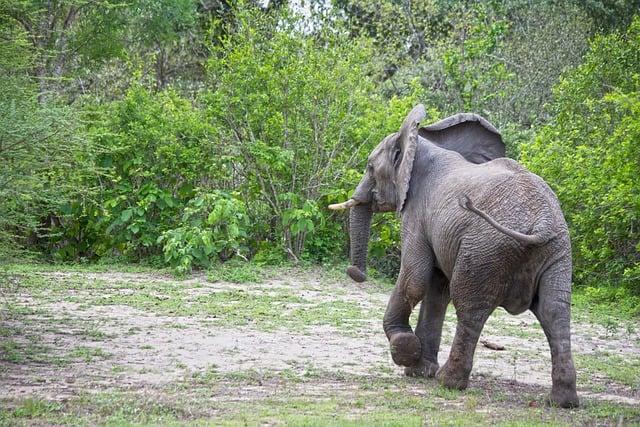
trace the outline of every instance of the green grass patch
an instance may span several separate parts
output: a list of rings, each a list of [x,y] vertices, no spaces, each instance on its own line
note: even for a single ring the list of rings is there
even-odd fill
[[[169,275],[172,271],[168,268],[160,268],[150,265],[130,263],[50,263],[27,262],[20,263],[8,263],[3,266],[3,270],[9,274],[20,274],[46,272],[79,273],[103,273],[107,272],[128,273],[137,273],[156,274],[160,273]]]
[[[21,363],[25,361],[25,358],[19,344],[12,340],[8,340],[0,343],[0,360],[12,363]]]
[[[259,283],[263,282],[270,277],[270,273],[272,273],[272,269],[268,267],[260,266],[253,263],[238,261],[229,261],[229,262],[218,264],[209,269],[207,273],[207,279],[212,282],[249,283]]]
[[[78,346],[67,353],[67,357],[73,359],[78,359],[86,362],[90,362],[99,359],[106,359],[111,357],[111,354],[98,347]]]
[[[584,382],[588,382],[593,375],[601,375],[617,383],[625,385],[635,390],[640,390],[640,357],[625,357],[615,354],[611,354],[604,352],[600,352],[595,354],[576,354],[575,356],[578,374],[583,376]]]
[[[260,372],[252,370],[223,373],[213,366],[186,377],[184,381],[163,387],[136,391],[116,391],[92,393],[73,398],[63,404],[41,400],[27,399],[0,405],[0,424],[9,425],[34,424],[112,425],[220,425],[231,426],[288,425],[331,426],[494,425],[511,426],[584,425],[632,424],[640,420],[640,409],[626,405],[587,400],[580,409],[568,410],[543,406],[537,391],[521,395],[512,390],[508,401],[494,400],[494,385],[488,390],[471,390],[450,393],[433,382],[399,377],[390,379],[316,371],[319,375],[309,378],[297,369],[285,372]],[[529,407],[531,400],[540,406]]]
[[[79,304],[83,307],[117,305],[127,305],[134,308],[165,315],[186,316],[207,316],[221,323],[237,325],[251,325],[262,330],[273,330],[280,327],[286,327],[298,331],[321,325],[331,326],[355,333],[364,320],[373,314],[364,311],[359,304],[337,298],[333,299],[323,298],[319,300],[304,298],[295,294],[295,290],[283,289],[279,287],[260,289],[229,289],[221,290],[195,285],[196,292],[192,292],[190,285],[171,281],[128,282],[97,279],[89,280],[81,274],[73,274],[62,277],[53,277],[37,273],[28,273],[20,278],[22,289],[28,291],[32,297],[42,301],[51,302],[62,300]],[[88,328],[83,333],[92,340],[102,340],[109,337],[95,328]],[[384,306],[375,315],[382,319]],[[28,307],[22,307],[26,314],[33,314]],[[249,267],[238,270],[247,273]]]
[[[30,362],[37,363],[51,363],[60,364],[63,362],[54,354],[56,350],[52,347],[41,343],[38,336],[32,335],[30,340],[8,340],[0,343],[0,360],[11,363],[18,364],[22,364]]]
[[[588,401],[583,403],[581,411],[585,415],[600,420],[610,420],[617,425],[640,425],[640,407],[636,406],[634,407],[614,402],[602,401]]]
[[[20,403],[12,412],[12,415],[16,418],[36,418],[60,412],[63,408],[62,404],[34,398],[27,398]]]
[[[283,327],[296,331],[303,331],[311,327],[322,325],[331,326],[355,333],[372,313],[366,311],[358,304],[342,300],[316,301],[295,295],[289,290],[278,288],[260,291],[234,289],[193,294],[183,285],[178,283],[138,283],[129,285],[129,292],[119,292],[116,288],[95,297],[89,303],[95,305],[126,305],[139,309],[165,315],[184,316],[203,316],[215,319],[216,323],[230,324],[235,326],[250,325],[261,330],[272,330]],[[86,300],[86,295],[76,295],[71,300]],[[373,314],[382,319],[384,307],[380,307],[379,313]]]

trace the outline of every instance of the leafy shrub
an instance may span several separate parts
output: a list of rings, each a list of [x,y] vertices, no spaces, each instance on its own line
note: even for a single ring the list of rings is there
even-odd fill
[[[62,223],[58,229],[61,236],[56,243],[58,257],[64,260],[80,256],[97,257],[121,254],[135,260],[160,253],[158,238],[164,231],[178,228],[182,208],[194,197],[196,188],[211,187],[228,178],[229,170],[217,144],[211,138],[213,131],[203,112],[171,90],[153,93],[139,86],[133,86],[124,99],[98,108],[92,113],[93,120],[89,130],[92,139],[102,150],[94,159],[101,174],[93,177],[94,181],[85,182],[86,187],[100,187],[98,198],[80,199],[64,207],[71,219]]]
[[[39,88],[31,74],[37,60],[27,35],[3,20],[4,16],[0,16],[0,113],[0,257],[10,257],[26,250],[41,249],[52,236],[52,227],[61,219],[53,214],[60,205],[79,197],[85,196],[91,192],[79,184],[83,177],[94,172],[89,161],[85,162],[85,155],[92,152],[92,144],[86,140],[78,117],[78,111],[60,102],[41,102]]]
[[[188,201],[183,213],[181,226],[164,232],[157,240],[162,246],[166,261],[179,273],[189,272],[193,266],[209,267],[214,259],[225,260],[244,249],[248,235],[247,231],[249,227],[245,204],[234,195],[220,191],[200,194]]]
[[[631,317],[640,315],[640,296],[633,294],[631,290],[623,287],[605,287],[588,286],[581,288],[576,294],[575,299],[575,303],[588,311],[593,310],[609,315]]]
[[[394,213],[386,213],[375,215],[372,221],[370,242],[369,245],[369,263],[371,267],[384,276],[394,278],[398,275],[400,269],[401,259],[400,222]]]
[[[371,51],[367,41],[349,38],[348,31],[337,25],[318,25],[317,32],[308,33],[301,18],[285,7],[266,15],[258,7],[239,11],[229,37],[214,53],[208,63],[210,90],[204,100],[219,131],[218,137],[233,147],[231,155],[242,180],[242,193],[256,205],[254,221],[264,226],[258,240],[268,240],[279,246],[292,260],[306,257],[321,258],[337,248],[339,226],[327,222],[335,219],[326,210],[322,203],[347,171],[365,159],[370,141],[379,141],[383,135],[379,123],[369,121],[383,110],[384,102],[375,92],[374,84],[369,75]],[[304,248],[308,242],[322,253],[310,255]]]
[[[637,183],[640,172],[640,29],[640,18],[636,18],[626,33],[595,37],[583,65],[566,75],[555,89],[555,99],[552,109],[555,116],[552,122],[541,130],[533,143],[522,147],[522,161],[547,180],[559,196],[571,231],[574,253],[576,282],[581,285],[623,287],[640,296],[640,188]]]

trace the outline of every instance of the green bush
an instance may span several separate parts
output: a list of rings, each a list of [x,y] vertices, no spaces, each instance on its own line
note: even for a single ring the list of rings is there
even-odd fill
[[[596,37],[592,43],[583,65],[566,75],[555,88],[552,109],[555,119],[541,130],[533,143],[522,147],[522,160],[530,169],[544,177],[558,194],[570,228],[574,250],[575,280],[579,285],[622,287],[640,296],[640,187],[637,180],[640,175],[640,39],[640,18],[636,18],[625,34],[614,34]]]
[[[93,257],[122,255],[134,260],[160,253],[158,239],[165,231],[178,228],[182,210],[189,200],[196,196],[196,188],[209,188],[219,185],[229,171],[219,147],[212,138],[213,131],[205,115],[188,101],[171,90],[153,93],[140,86],[132,87],[123,100],[110,103],[96,109],[93,113],[89,132],[93,141],[102,149],[95,159],[96,166],[102,171],[97,181],[85,182],[87,186],[101,188],[97,198],[76,200],[62,208],[70,215],[70,220],[62,223],[58,230],[62,234],[56,244],[59,259],[71,259],[81,256]]]
[[[211,85],[198,98],[204,104],[194,104],[171,89],[154,93],[139,84],[130,88],[122,100],[89,108],[89,136],[102,149],[94,158],[101,175],[83,185],[99,189],[97,197],[78,199],[61,208],[67,218],[57,229],[60,236],[52,244],[58,259],[116,257],[137,260],[160,255],[175,269],[185,271],[195,267],[207,267],[214,258],[224,259],[239,251],[248,259],[255,255],[257,263],[281,263],[285,258],[321,262],[347,255],[346,215],[326,210],[327,204],[348,198],[360,179],[368,153],[385,135],[396,130],[411,106],[422,97],[422,87],[417,79],[411,84],[412,95],[384,102],[369,75],[370,46],[364,40],[350,39],[344,28],[321,26],[321,31],[311,34],[302,31],[302,18],[283,9],[267,15],[255,7],[239,8],[235,21],[219,48],[214,48],[207,69]],[[215,237],[214,224],[204,220],[202,214],[222,199],[213,200],[206,195],[232,194],[231,200],[244,203],[237,233],[229,228]],[[392,235],[382,233],[389,251],[374,247],[374,258],[397,258],[397,221]],[[204,202],[197,213],[193,203]]]
[[[61,102],[41,100],[38,86],[30,74],[36,63],[36,58],[26,34],[13,26],[4,24],[0,13],[0,86],[0,258],[14,256],[27,250],[34,251],[42,249],[56,234],[51,230],[61,219],[56,213],[60,205],[76,198],[86,196],[91,192],[78,183],[86,176],[94,173],[91,163],[84,161],[94,147],[86,139],[78,116],[81,112]]]
[[[345,247],[346,239],[338,222],[343,219],[326,211],[326,202],[344,180],[347,171],[362,164],[373,141],[378,142],[383,136],[379,121],[373,121],[384,109],[384,101],[376,94],[374,83],[369,75],[371,48],[365,40],[350,39],[348,32],[335,21],[327,21],[317,26],[315,32],[308,32],[302,17],[294,15],[286,7],[265,15],[258,7],[238,11],[229,36],[214,53],[208,63],[209,91],[205,101],[218,131],[217,137],[228,146],[242,181],[240,190],[252,204],[252,220],[263,227],[256,230],[258,240],[267,240],[278,246],[291,259],[311,258],[320,259]],[[355,188],[355,182],[349,182],[350,189]]]
[[[164,232],[157,240],[161,244],[165,257],[165,261],[179,273],[187,273],[193,266],[209,268],[214,259],[225,260],[242,251],[246,252],[247,231],[249,227],[245,203],[237,198],[237,194],[231,194],[220,191],[215,191],[211,193],[200,194],[188,201],[183,213],[181,226]]]
[[[631,290],[623,287],[604,287],[586,286],[578,291],[575,296],[575,302],[579,307],[588,311],[595,311],[603,314],[627,317],[640,316],[640,296],[636,294],[634,295]]]

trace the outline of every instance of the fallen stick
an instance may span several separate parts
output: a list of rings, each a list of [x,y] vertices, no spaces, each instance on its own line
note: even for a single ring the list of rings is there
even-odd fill
[[[500,351],[505,350],[505,347],[501,345],[490,342],[486,340],[481,340],[481,343],[486,347],[493,350]]]

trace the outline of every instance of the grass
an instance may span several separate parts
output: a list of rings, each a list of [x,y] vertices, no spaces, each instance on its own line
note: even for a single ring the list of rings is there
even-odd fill
[[[215,318],[216,322],[235,326],[250,325],[260,330],[270,331],[280,328],[302,331],[321,325],[330,326],[356,334],[363,319],[371,315],[367,308],[356,302],[337,299],[325,290],[326,300],[309,299],[292,293],[290,289],[274,288],[270,290],[235,289],[203,288],[201,283],[191,286],[169,280],[149,282],[142,281],[133,283],[115,279],[108,282],[100,279],[88,280],[80,274],[57,278],[52,284],[52,279],[44,274],[33,272],[20,277],[20,287],[41,301],[51,303],[63,300],[69,303],[82,304],[82,307],[120,305],[169,316],[206,316]],[[85,329],[86,334],[96,341],[108,337],[97,329]],[[384,307],[377,307],[377,313],[381,319]]]
[[[593,287],[577,287],[573,289],[572,301],[575,308],[578,308],[578,313],[592,319],[598,320],[601,324],[605,325],[613,323],[618,324],[629,321],[637,323],[637,320],[640,315],[640,296],[633,294],[629,289],[623,288],[603,287],[599,288]]]
[[[343,266],[325,271],[318,267],[257,267],[250,264],[226,264],[206,272],[208,282],[199,275],[183,282],[169,276],[147,275],[153,270],[126,270],[140,275],[122,277],[86,275],[100,271],[123,272],[102,266],[64,266],[59,276],[60,266],[14,265],[5,270],[12,276],[11,288],[5,288],[2,296],[8,303],[0,313],[4,316],[0,331],[0,390],[4,373],[44,365],[66,373],[87,372],[111,362],[100,374],[113,381],[106,389],[73,396],[63,403],[27,395],[23,398],[0,394],[0,425],[64,424],[83,425],[336,425],[504,425],[511,426],[640,423],[640,408],[585,398],[581,408],[568,411],[543,405],[548,388],[477,377],[467,391],[451,391],[430,380],[403,377],[385,360],[371,366],[362,376],[348,373],[349,362],[326,371],[314,365],[314,359],[288,359],[280,371],[261,366],[230,372],[226,366],[210,366],[198,370],[176,359],[171,368],[179,368],[182,379],[151,387],[121,385],[117,382],[138,372],[109,352],[112,339],[133,340],[148,329],[128,323],[126,317],[115,325],[88,316],[86,310],[123,306],[144,312],[144,316],[181,319],[158,326],[178,334],[187,333],[192,322],[212,331],[240,328],[255,331],[281,331],[292,335],[311,334],[317,329],[336,331],[344,337],[371,333],[373,318],[379,323],[385,308],[380,295],[389,293],[389,282],[357,285],[345,277]],[[640,357],[622,357],[614,353],[576,354],[580,384],[592,391],[639,390]],[[633,322],[577,307],[577,318],[597,322],[604,336],[637,337]],[[486,332],[540,341],[540,347],[548,351],[539,325],[525,328],[504,321],[508,314],[499,311],[491,319]],[[162,351],[161,346],[141,342],[135,349],[147,350]],[[226,354],[230,359],[246,357],[247,348]],[[456,320],[453,308],[447,314],[447,328]],[[358,289],[358,299],[353,298],[353,289]]]
[[[20,402],[20,403],[11,413],[12,416],[16,418],[35,418],[47,416],[47,415],[58,412],[62,410],[62,404],[35,398],[27,398]]]
[[[22,263],[18,262],[14,263],[7,263],[2,266],[2,270],[14,274],[22,274],[46,272],[85,273],[103,273],[107,272],[130,273],[161,274],[171,274],[171,269],[136,263],[113,263],[109,264],[105,263],[55,263],[33,262]]]
[[[31,334],[30,339],[25,340],[9,339],[0,344],[0,361],[16,364],[29,363],[52,363],[61,364],[61,360],[54,356],[51,345],[42,344],[39,340],[39,336]]]
[[[633,390],[640,390],[640,355],[636,355],[634,359],[625,358],[619,355],[605,352],[599,352],[594,354],[577,354],[575,357],[578,372],[585,376],[584,380],[588,381],[595,375],[603,376],[614,382],[628,386]]]
[[[28,341],[23,341],[9,340],[0,344],[0,361],[11,363],[16,365],[21,364],[35,363],[40,364],[51,364],[57,366],[62,366],[79,361],[90,362],[99,359],[108,359],[111,355],[100,347],[77,346],[68,351],[59,347],[55,347],[55,343],[51,344],[35,343]]]
[[[259,266],[252,263],[233,261],[216,265],[207,272],[207,279],[212,282],[249,283],[261,283],[273,274],[273,269],[268,267]]]
[[[185,379],[182,383],[151,390],[97,392],[73,398],[63,404],[51,401],[32,399],[7,402],[0,411],[0,423],[7,425],[35,424],[114,425],[181,425],[185,424],[246,425],[255,426],[267,424],[287,425],[384,426],[425,425],[497,425],[514,426],[628,423],[640,421],[640,409],[624,405],[593,401],[585,401],[582,409],[568,410],[547,407],[542,404],[539,390],[513,392],[509,401],[502,403],[493,401],[491,395],[504,384],[488,384],[485,390],[470,390],[463,392],[445,392],[436,383],[400,378],[378,384],[379,380],[366,376],[343,375],[338,377],[329,372],[319,372],[318,377],[310,378],[290,373],[265,375],[252,370],[221,373],[214,367]],[[527,402],[537,402],[536,406],[530,408]],[[377,387],[383,383],[391,387]]]
[[[11,340],[7,340],[0,344],[0,360],[12,363],[21,363],[25,361],[24,357],[19,344]]]
[[[98,347],[78,346],[73,349],[67,354],[68,358],[73,359],[79,359],[85,362],[91,362],[97,359],[108,359],[112,355]]]

